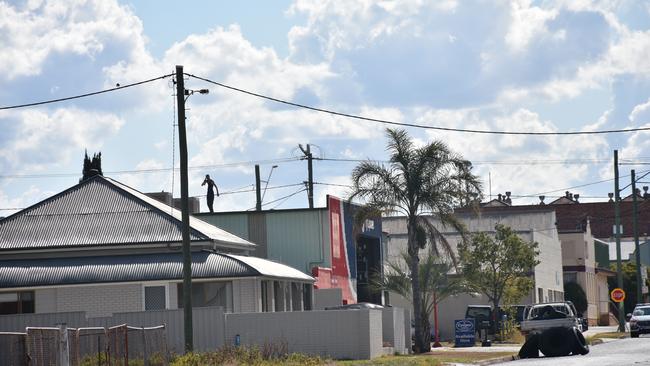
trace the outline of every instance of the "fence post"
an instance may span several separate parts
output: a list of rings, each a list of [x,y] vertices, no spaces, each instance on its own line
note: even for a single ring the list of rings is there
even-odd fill
[[[70,366],[69,353],[68,334],[68,330],[66,324],[62,323],[63,324],[59,324],[59,347],[58,351],[59,357],[59,362],[60,366]]]
[[[129,361],[128,355],[129,351],[128,344],[128,327],[125,323],[124,328],[124,335],[125,333],[124,339],[125,355],[124,353],[125,366],[128,366],[128,359]]]
[[[166,323],[163,323],[163,331],[162,335],[164,350],[163,348],[165,365],[168,365],[169,363],[169,353],[167,339],[167,330]]]
[[[146,331],[144,326],[141,327],[142,333],[143,350],[144,366],[149,366],[148,354],[147,350],[147,346]]]

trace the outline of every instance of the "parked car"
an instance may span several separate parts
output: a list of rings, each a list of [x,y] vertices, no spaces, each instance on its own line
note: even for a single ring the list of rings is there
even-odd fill
[[[520,358],[528,358],[537,357],[540,350],[545,355],[551,357],[573,355],[584,355],[590,352],[581,330],[581,318],[579,318],[574,306],[571,302],[556,302],[530,305],[526,312],[527,316],[521,323],[520,327],[521,331],[527,338],[519,353]]]
[[[468,319],[475,319],[475,328],[477,332],[481,329],[488,329],[489,334],[494,334],[494,321],[492,317],[492,310],[491,306],[487,305],[468,305],[466,309],[465,318]]]
[[[638,338],[640,334],[650,334],[650,304],[637,304],[634,310],[631,314],[628,314],[629,318],[630,328],[630,334],[631,338]]]

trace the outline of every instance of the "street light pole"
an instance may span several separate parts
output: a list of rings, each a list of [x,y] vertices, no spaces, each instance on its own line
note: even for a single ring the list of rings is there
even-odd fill
[[[181,206],[182,218],[182,241],[183,263],[183,297],[184,319],[184,338],[185,352],[193,352],[192,293],[191,282],[192,274],[191,263],[192,265],[190,246],[189,223],[188,186],[188,158],[185,119],[185,95],[183,67],[176,65],[176,83],[177,87],[176,92],[178,111],[179,145],[180,161]]]
[[[615,186],[615,199],[614,203],[615,209],[615,226],[614,230],[616,243],[617,266],[617,287],[622,289],[623,287],[622,269],[621,258],[621,248],[620,207],[619,179],[618,158],[618,151],[614,149],[614,172],[615,178],[614,182]],[[625,332],[625,321],[624,306],[623,302],[618,302],[618,318],[619,326],[618,328],[619,332]]]
[[[642,302],[642,294],[643,278],[641,275],[641,266],[640,253],[638,231],[637,223],[638,219],[638,207],[637,202],[636,183],[635,170],[631,170],[631,184],[633,196],[633,231],[635,247],[636,270],[637,282],[636,291],[637,289],[637,303]]]

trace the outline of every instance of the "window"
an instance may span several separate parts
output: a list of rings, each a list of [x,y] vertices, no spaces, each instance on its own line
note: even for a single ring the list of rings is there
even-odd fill
[[[144,286],[144,310],[162,310],[167,308],[167,295],[166,286],[162,285],[158,286]]]
[[[303,304],[304,310],[312,310],[312,285],[310,284],[304,284],[303,287]]]
[[[537,302],[540,303],[544,302],[544,292],[542,288],[538,288],[538,297]]]
[[[283,294],[283,290],[282,287],[278,281],[274,281],[273,284],[274,288],[275,306],[275,310],[276,312],[285,310],[283,306],[284,304]]]
[[[35,312],[34,293],[33,291],[27,291],[23,292],[14,292],[0,293],[0,314],[3,315],[10,314],[33,313]]]
[[[269,295],[269,288],[270,282],[268,281],[261,281],[261,294],[262,308],[262,312],[268,312],[272,311],[269,301],[270,300]]]
[[[231,312],[233,307],[232,304],[232,282],[199,282],[192,284],[192,307],[199,307],[220,306],[224,308],[226,312]],[[183,308],[183,286],[180,282],[177,287],[178,291],[178,307]]]
[[[302,287],[300,283],[291,282],[292,307],[292,311],[301,311],[303,310],[302,305],[303,294],[302,293]]]

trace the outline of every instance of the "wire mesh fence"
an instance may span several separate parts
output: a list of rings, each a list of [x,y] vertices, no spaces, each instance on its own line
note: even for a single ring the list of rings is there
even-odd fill
[[[89,328],[68,329],[68,336],[70,360],[70,365],[75,366],[108,365],[107,348],[107,342],[106,329],[102,327],[87,327]]]
[[[61,342],[61,328],[45,327],[28,327],[26,330],[26,349],[27,357],[29,361],[29,365],[38,366],[58,366],[60,363],[60,352],[63,348]]]
[[[135,327],[124,325],[107,328],[99,327],[79,328],[30,327],[26,328],[26,333],[0,332],[0,365],[5,366],[108,366],[126,366],[134,364],[148,366],[169,366],[169,354],[166,336],[166,329],[164,325],[153,327]]]
[[[19,366],[28,365],[28,360],[26,356],[26,333],[10,332],[0,332],[0,365],[15,366]]]

